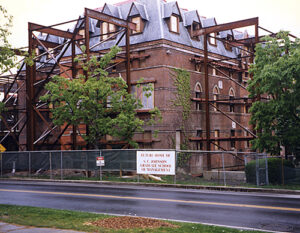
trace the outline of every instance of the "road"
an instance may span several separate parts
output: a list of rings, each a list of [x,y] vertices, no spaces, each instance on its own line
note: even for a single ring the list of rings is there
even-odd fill
[[[0,204],[10,204],[73,210],[123,215],[151,217],[157,218],[187,221],[236,227],[242,227],[285,232],[300,232],[300,195],[265,194],[253,193],[221,192],[198,190],[187,190],[171,188],[164,188],[136,186],[125,185],[119,186],[99,184],[90,184],[47,182],[13,181],[8,181],[0,180]]]

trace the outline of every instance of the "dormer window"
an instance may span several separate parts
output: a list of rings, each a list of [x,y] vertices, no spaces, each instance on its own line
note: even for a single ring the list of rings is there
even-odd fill
[[[131,22],[136,24],[136,30],[131,30],[131,34],[135,34],[142,33],[144,28],[144,23],[141,17],[139,16],[135,16],[131,18]]]
[[[173,15],[170,16],[169,25],[169,30],[172,32],[179,33],[179,18],[178,16],[173,14]]]
[[[85,32],[84,28],[81,28],[78,32],[78,34],[82,36],[83,38],[85,36]]]
[[[215,33],[210,33],[209,36],[209,43],[214,46],[218,45],[217,44],[216,38],[217,34]]]
[[[116,25],[110,23],[104,22],[102,22],[101,25],[101,36],[102,34],[101,38],[102,40],[106,40],[110,35],[111,37],[110,33],[116,32],[117,28],[116,29]]]
[[[228,35],[227,37],[227,41],[224,42],[225,46],[225,49],[229,51],[232,51],[232,47],[230,43],[232,40],[233,42],[233,36],[232,35]]]

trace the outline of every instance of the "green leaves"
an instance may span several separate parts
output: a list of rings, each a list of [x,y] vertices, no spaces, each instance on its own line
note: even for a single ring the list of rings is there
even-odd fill
[[[0,4],[0,74],[4,73],[10,69],[10,68],[14,67],[16,58],[15,59],[15,54],[11,48],[11,46],[8,41],[8,36],[11,34],[9,30],[12,25],[12,16],[10,16],[7,12],[5,8],[3,8]]]
[[[89,126],[89,133],[84,132],[80,133],[82,137],[96,148],[100,148],[100,140],[109,135],[121,141],[125,141],[136,148],[137,144],[132,140],[133,136],[136,131],[141,131],[144,121],[137,118],[136,111],[140,106],[140,102],[135,99],[132,95],[127,92],[127,86],[125,81],[120,77],[109,77],[105,69],[120,50],[117,46],[111,48],[111,51],[100,58],[93,56],[87,61],[85,55],[76,58],[76,62],[87,72],[88,77],[80,74],[78,78],[70,80],[64,77],[56,76],[45,86],[49,93],[40,98],[43,101],[48,101],[53,108],[51,110],[53,117],[53,122],[57,125],[62,125],[66,123],[76,125],[84,124]],[[150,115],[157,115],[157,111]]]
[[[258,138],[253,141],[253,148],[261,151],[265,150],[273,154],[278,154],[280,151],[280,145],[286,146],[287,153],[297,153],[296,148],[300,138],[300,120],[299,116],[300,102],[300,46],[299,39],[291,43],[287,32],[279,32],[276,38],[264,37],[265,42],[256,46],[255,62],[251,67],[250,71],[253,75],[253,79],[249,81],[248,89],[251,97],[261,96],[262,100],[253,104],[250,110],[252,114],[251,123],[255,124],[255,128],[258,132]]]
[[[191,103],[190,98],[191,100],[190,83],[190,75],[188,71],[181,69],[172,69],[175,73],[174,78],[174,84],[177,89],[175,101],[174,99],[173,103],[174,105],[180,107],[183,109],[182,114],[183,121],[187,120],[190,114],[191,108]]]

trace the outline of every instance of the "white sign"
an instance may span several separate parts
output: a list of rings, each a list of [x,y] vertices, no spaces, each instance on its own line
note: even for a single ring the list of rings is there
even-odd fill
[[[105,161],[103,156],[99,157],[97,157],[96,160],[96,166],[105,166]]]
[[[167,175],[175,175],[175,151],[137,151],[137,174],[148,174]]]
[[[234,128],[235,130],[236,126],[236,122],[232,122],[232,128]]]

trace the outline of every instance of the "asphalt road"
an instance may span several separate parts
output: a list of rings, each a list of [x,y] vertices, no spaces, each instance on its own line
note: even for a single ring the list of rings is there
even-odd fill
[[[150,217],[203,223],[238,227],[242,227],[276,231],[285,232],[300,232],[300,195],[294,195],[270,194],[223,192],[196,190],[189,190],[135,186],[117,186],[98,184],[65,183],[17,181],[0,181],[0,204],[7,204],[22,205],[63,209],[123,215]]]

